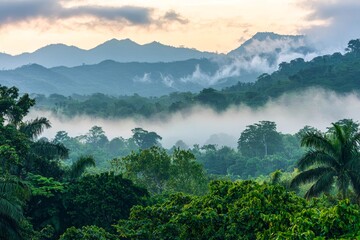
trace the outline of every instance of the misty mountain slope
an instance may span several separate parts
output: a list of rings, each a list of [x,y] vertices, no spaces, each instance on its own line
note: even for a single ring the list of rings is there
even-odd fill
[[[275,98],[287,92],[297,92],[312,87],[318,87],[331,90],[340,93],[359,92],[360,88],[360,55],[349,53],[342,55],[338,52],[331,55],[319,56],[306,63],[303,59],[296,59],[289,62],[280,64],[279,69],[271,74],[262,74],[254,84],[248,84],[238,83],[237,85],[224,89],[224,93],[231,95],[241,101],[251,105],[256,105],[267,102],[270,98]]]
[[[229,52],[226,56],[232,57],[243,58],[249,61],[261,61],[267,64],[267,66],[263,66],[263,72],[266,72],[264,67],[269,67],[274,71],[277,66],[282,62],[286,62],[298,57],[307,58],[313,58],[316,54],[316,49],[309,44],[306,37],[301,35],[282,35],[270,32],[258,32],[253,37],[246,41],[239,47]]]
[[[2,85],[13,86],[21,86],[20,89],[22,91],[37,92],[41,93],[52,92],[60,92],[65,93],[68,89],[69,86],[75,86],[71,80],[64,76],[60,74],[54,72],[42,66],[35,64],[25,65],[21,67],[14,70],[10,70],[0,71],[0,81]]]
[[[84,50],[74,46],[69,46],[62,44],[52,44],[39,49],[31,53],[24,53],[19,55],[13,56],[5,54],[0,54],[0,69],[13,69],[28,64],[35,63],[49,68],[59,66],[65,66],[70,67],[79,66],[85,64],[96,64],[106,60],[111,60],[119,62],[163,62],[182,61],[190,59],[210,58],[216,56],[216,53],[207,52],[203,52],[193,49],[167,46],[157,42],[141,45],[134,42],[128,39],[122,40],[113,39],[99,45],[92,49],[88,50]]]
[[[47,98],[43,96],[39,98],[38,103],[40,107],[51,109],[57,105],[62,105],[61,109],[57,109],[57,112],[71,117],[77,114],[87,114],[93,116],[109,118],[115,117],[119,118],[134,117],[146,117],[158,115],[162,116],[166,116],[175,112],[180,112],[189,110],[198,105],[208,106],[218,112],[222,112],[229,109],[232,106],[238,106],[244,104],[251,107],[260,107],[285,95],[300,95],[310,89],[323,89],[344,95],[352,93],[360,94],[360,54],[348,53],[342,56],[339,52],[334,54],[317,57],[312,60],[307,62],[302,59],[296,59],[289,62],[280,64],[279,70],[272,73],[259,76],[257,81],[253,83],[239,83],[221,90],[217,90],[212,88],[206,88],[197,93],[185,93],[177,92],[159,97],[153,97],[149,98],[137,96],[129,96],[113,97],[104,95],[78,96],[74,96],[70,98],[63,97],[58,100],[51,96]],[[95,112],[93,106],[98,106],[98,102],[103,103]]]
[[[239,82],[254,82],[261,73],[270,73],[276,70],[279,63],[291,57],[303,57],[308,58],[311,50],[302,52],[298,49],[308,48],[306,42],[302,36],[284,36],[272,33],[259,33],[235,50],[227,55],[218,55],[210,54],[212,58],[196,58],[203,56],[201,52],[190,49],[169,47],[156,42],[140,45],[128,39],[120,40],[113,39],[87,51],[75,47],[62,44],[49,45],[32,53],[26,53],[14,57],[4,54],[0,55],[0,61],[11,57],[10,61],[1,64],[12,63],[18,57],[27,63],[33,61],[42,62],[46,65],[64,65],[40,71],[36,70],[34,65],[29,64],[28,71],[24,72],[19,68],[9,71],[5,74],[0,74],[0,84],[17,86],[23,92],[46,94],[56,93],[65,95],[78,94],[90,94],[99,92],[112,95],[131,95],[135,93],[145,96],[158,96],[177,91],[186,91],[197,92],[204,88],[212,87],[219,90],[233,85]],[[167,58],[195,58],[182,61],[159,61]],[[66,67],[66,64],[71,65],[77,64],[77,67]],[[83,64],[92,61],[98,64]],[[150,56],[153,60],[145,59]],[[1,70],[5,65],[0,65]],[[132,60],[132,62],[120,62]],[[150,62],[154,60],[161,62]]]
[[[64,67],[46,68],[36,64],[28,65],[12,70],[8,70],[0,71],[0,84],[10,86],[16,85],[22,92],[26,92],[42,94],[50,94],[55,93],[64,95],[79,94],[105,93],[112,95],[131,95],[135,93],[146,96],[157,96],[167,94],[176,91],[199,91],[203,88],[209,86],[207,81],[201,81],[192,75],[200,68],[202,73],[212,75],[218,70],[218,64],[207,59],[190,59],[192,60],[166,63],[120,63],[109,60],[93,65],[84,65],[70,68]],[[221,84],[227,86],[233,85],[234,81],[232,80],[227,83],[225,79]]]

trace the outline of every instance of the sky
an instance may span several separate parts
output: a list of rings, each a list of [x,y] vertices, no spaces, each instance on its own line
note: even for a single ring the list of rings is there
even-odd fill
[[[0,52],[14,55],[24,52],[31,52],[48,44],[61,43],[77,46],[84,49],[89,49],[113,38],[122,39],[129,38],[141,44],[157,41],[170,46],[182,46],[207,51],[226,53],[234,49],[257,32],[275,32],[281,34],[304,34],[308,36],[317,44],[335,48],[344,48],[349,40],[360,37],[360,0],[195,0],[57,0],[0,0]]]

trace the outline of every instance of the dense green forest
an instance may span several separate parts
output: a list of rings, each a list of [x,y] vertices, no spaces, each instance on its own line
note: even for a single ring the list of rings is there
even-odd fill
[[[159,144],[162,137],[156,133],[140,128],[132,128],[132,136],[127,139],[120,137],[108,139],[100,126],[93,126],[85,135],[70,137],[66,131],[59,131],[53,139],[41,137],[42,132],[51,127],[51,123],[41,116],[31,120],[24,120],[37,101],[27,94],[21,95],[16,87],[0,86],[0,239],[64,240],[172,239],[358,239],[360,235],[360,167],[360,124],[352,119],[342,119],[333,123],[323,132],[306,125],[295,134],[284,134],[278,131],[275,122],[265,120],[249,125],[238,137],[237,149],[209,145],[188,147],[181,140],[168,150]],[[266,98],[274,96],[277,82],[272,82],[283,77],[284,89],[299,89],[296,74],[307,74],[305,68],[297,73],[281,75],[291,64],[306,66],[314,64],[323,70],[319,63],[297,61],[280,66],[279,71],[267,76],[261,76],[255,84],[240,85],[222,91],[204,90],[197,97],[207,91],[223,96],[226,100],[234,91],[241,101],[245,101],[243,88],[253,89],[267,79],[269,92]],[[338,78],[344,79],[355,73],[360,51],[360,39],[349,42],[349,52],[343,56],[338,54],[320,57],[321,62],[334,62],[337,58],[342,59],[328,71],[341,72],[327,87],[340,92],[351,90],[336,84]],[[253,103],[260,104],[262,99]]]
[[[340,94],[352,92],[358,92],[360,87],[360,53],[358,40],[353,40],[349,42],[346,54],[336,53],[331,55],[319,56],[307,62],[300,58],[292,60],[288,63],[284,62],[279,65],[279,69],[271,74],[263,74],[253,83],[247,83],[239,82],[235,85],[221,90],[216,90],[211,88],[203,89],[200,93],[180,92],[176,92],[160,97],[143,97],[136,94],[132,96],[110,96],[99,93],[88,96],[74,95],[70,97],[66,97],[58,94],[53,94],[47,97],[43,95],[37,95],[33,97],[37,100],[37,107],[41,109],[50,109],[61,116],[65,115],[71,117],[77,115],[85,115],[108,118],[147,117],[158,115],[162,116],[182,110],[185,111],[196,105],[203,105],[208,106],[217,111],[223,111],[234,105],[245,104],[254,107],[261,106],[271,99],[275,99],[285,93],[298,92],[309,88],[318,87],[325,89],[334,91]]]
[[[2,239],[169,239],[301,239],[354,238],[360,234],[360,209],[358,202],[360,191],[359,159],[360,155],[360,139],[359,124],[349,119],[340,120],[332,125],[324,133],[307,126],[294,135],[284,135],[277,131],[275,122],[263,121],[250,125],[242,132],[238,142],[238,149],[223,147],[219,149],[215,145],[195,146],[187,150],[176,147],[166,150],[159,145],[160,135],[140,128],[133,129],[133,136],[129,139],[115,138],[109,141],[100,127],[95,126],[84,136],[72,138],[62,131],[53,139],[38,138],[42,131],[50,127],[49,120],[40,117],[29,121],[23,120],[35,102],[27,94],[20,96],[17,88],[1,86],[0,145],[1,172],[0,185],[0,235]],[[89,156],[98,151],[108,152],[107,160],[96,158],[100,155]],[[69,151],[71,144],[78,146]]]

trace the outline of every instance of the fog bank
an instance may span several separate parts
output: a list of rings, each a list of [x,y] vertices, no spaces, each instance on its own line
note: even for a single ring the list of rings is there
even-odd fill
[[[93,125],[101,126],[109,138],[120,137],[128,138],[132,136],[131,129],[137,127],[141,127],[149,131],[154,131],[159,134],[163,138],[162,142],[163,146],[169,148],[178,140],[182,140],[190,146],[197,144],[203,145],[209,138],[213,134],[223,133],[237,139],[246,126],[264,120],[273,121],[277,123],[278,131],[285,133],[295,133],[306,125],[312,126],[324,131],[333,122],[346,118],[351,118],[357,121],[360,121],[360,98],[358,94],[337,95],[333,92],[317,89],[312,89],[296,94],[286,94],[278,99],[269,102],[262,107],[255,109],[243,105],[234,107],[220,114],[206,107],[197,106],[187,113],[181,112],[169,116],[167,120],[151,119],[138,120],[132,119],[124,119],[112,120],[79,116],[69,119],[61,119],[48,112],[35,110],[30,112],[27,118],[34,118],[38,116],[43,116],[48,118],[51,122],[53,128],[45,130],[43,136],[50,138],[54,137],[57,131],[63,130],[69,133],[70,136],[76,136],[86,134]],[[235,140],[232,146],[236,146]]]

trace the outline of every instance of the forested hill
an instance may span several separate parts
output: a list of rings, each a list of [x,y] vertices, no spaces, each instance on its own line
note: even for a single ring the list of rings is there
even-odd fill
[[[348,52],[343,55],[339,53],[317,57],[307,63],[302,59],[295,59],[287,63],[280,63],[279,70],[269,74],[264,74],[258,77],[257,81],[253,83],[239,83],[233,86],[220,90],[209,88],[204,89],[198,93],[192,93],[188,92],[184,93],[179,92],[159,97],[154,97],[148,98],[137,95],[117,97],[113,97],[102,94],[96,94],[88,96],[73,95],[72,97],[66,97],[55,94],[46,97],[42,95],[37,96],[38,107],[55,109],[56,112],[70,116],[78,114],[84,114],[108,117],[151,116],[159,113],[164,114],[189,108],[197,104],[206,105],[211,107],[218,111],[226,110],[230,105],[246,104],[250,106],[260,106],[266,103],[269,99],[273,99],[278,97],[285,93],[296,92],[313,87],[318,87],[334,91],[338,93],[358,92],[360,88],[360,40],[354,40],[349,43]]]
[[[257,81],[253,84],[239,83],[231,87],[224,89],[221,93],[228,98],[228,103],[239,103],[241,102],[252,105],[257,105],[265,103],[270,98],[275,98],[285,93],[292,92],[297,92],[312,87],[318,87],[334,91],[340,93],[357,92],[360,88],[360,52],[352,51],[344,55],[337,53],[317,57],[306,63],[302,58],[292,60],[288,63],[280,63],[279,70],[269,74],[264,74],[258,77]]]

